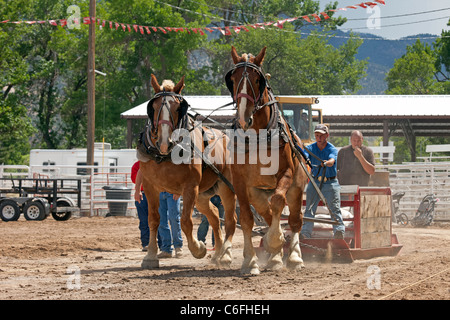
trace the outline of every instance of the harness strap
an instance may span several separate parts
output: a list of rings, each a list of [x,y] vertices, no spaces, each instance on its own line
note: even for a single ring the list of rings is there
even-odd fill
[[[240,98],[246,98],[252,102],[254,105],[255,103],[255,99],[251,96],[245,93],[238,93],[237,98],[237,99]],[[256,99],[256,101],[259,101],[260,100],[260,96],[259,95]]]
[[[172,121],[164,120],[159,120],[158,125],[159,126],[161,124],[165,124],[169,125],[172,130],[174,130],[174,126]]]

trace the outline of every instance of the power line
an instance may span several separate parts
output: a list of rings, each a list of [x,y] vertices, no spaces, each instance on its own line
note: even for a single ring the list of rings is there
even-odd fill
[[[207,7],[222,11],[226,13],[228,13],[230,12],[239,14],[240,12],[236,10],[229,9],[223,8],[218,7],[206,4],[203,4],[196,1],[190,0],[186,0],[189,2],[194,3],[200,5],[206,5]],[[257,17],[263,17],[260,15],[249,13],[242,12],[242,14]]]
[[[414,13],[404,14],[388,16],[381,16],[380,19],[385,19],[403,17],[417,15],[425,14],[443,11],[448,10],[450,10],[450,8],[441,8],[443,9],[438,9],[427,11],[418,12]],[[356,18],[352,19],[347,19],[347,21],[356,21],[367,20],[367,18]]]
[[[379,26],[383,28],[398,26],[414,24],[419,23],[434,21],[444,19],[450,19],[449,15],[444,17],[436,18],[424,20],[409,22],[395,24]],[[339,30],[357,30],[368,29],[368,27],[359,27],[357,28],[343,28]]]

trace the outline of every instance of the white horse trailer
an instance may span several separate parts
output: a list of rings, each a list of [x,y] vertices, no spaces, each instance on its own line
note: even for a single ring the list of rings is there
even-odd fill
[[[62,176],[85,175],[88,171],[82,166],[86,166],[87,149],[32,149],[30,152],[30,166],[33,172],[41,173],[51,176]],[[115,167],[127,167],[131,168],[135,161],[137,161],[135,149],[111,149],[107,143],[104,148],[102,143],[96,143],[94,151],[94,166],[107,167],[112,171],[116,170]]]

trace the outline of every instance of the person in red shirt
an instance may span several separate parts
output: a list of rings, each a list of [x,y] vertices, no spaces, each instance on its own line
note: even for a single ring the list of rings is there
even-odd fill
[[[149,236],[150,234],[148,222],[148,205],[147,201],[142,185],[142,177],[140,171],[140,160],[134,163],[131,169],[131,179],[135,186],[135,191],[134,195],[135,203],[139,220],[140,238],[142,246],[142,251],[147,251],[149,242]]]
[[[182,248],[183,242],[181,233],[180,218],[180,196],[171,194],[166,192],[161,192],[159,196],[160,201],[159,214],[161,218],[157,236],[158,246],[162,252],[158,256],[158,258],[168,258],[172,257],[172,245],[175,249],[175,257],[181,257],[183,253]],[[147,251],[148,249],[150,230],[149,232],[148,217],[148,204],[147,199],[143,190],[142,181],[142,175],[140,169],[140,161],[138,161],[132,166],[131,173],[131,179],[134,184],[135,182],[135,190],[134,197],[139,219],[139,227],[141,234],[141,240],[143,251]],[[169,221],[171,227],[169,227]]]

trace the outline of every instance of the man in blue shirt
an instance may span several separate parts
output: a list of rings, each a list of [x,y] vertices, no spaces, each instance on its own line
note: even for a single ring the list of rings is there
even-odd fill
[[[320,124],[316,126],[314,131],[316,142],[311,144],[306,147],[310,152],[322,160],[321,161],[306,153],[310,160],[313,168],[311,173],[315,180],[317,186],[320,186],[322,179],[323,181],[321,191],[328,204],[330,210],[332,214],[331,218],[339,223],[338,225],[333,225],[333,231],[335,239],[343,239],[345,231],[345,229],[340,208],[340,186],[336,177],[337,173],[337,158],[338,150],[330,143],[327,140],[329,136],[329,131],[326,125]],[[311,182],[309,182],[306,191],[306,207],[304,215],[306,217],[314,218],[315,214],[320,198]],[[311,237],[314,224],[313,222],[304,222],[300,235],[302,239]],[[323,170],[325,170],[325,178],[322,177]]]

